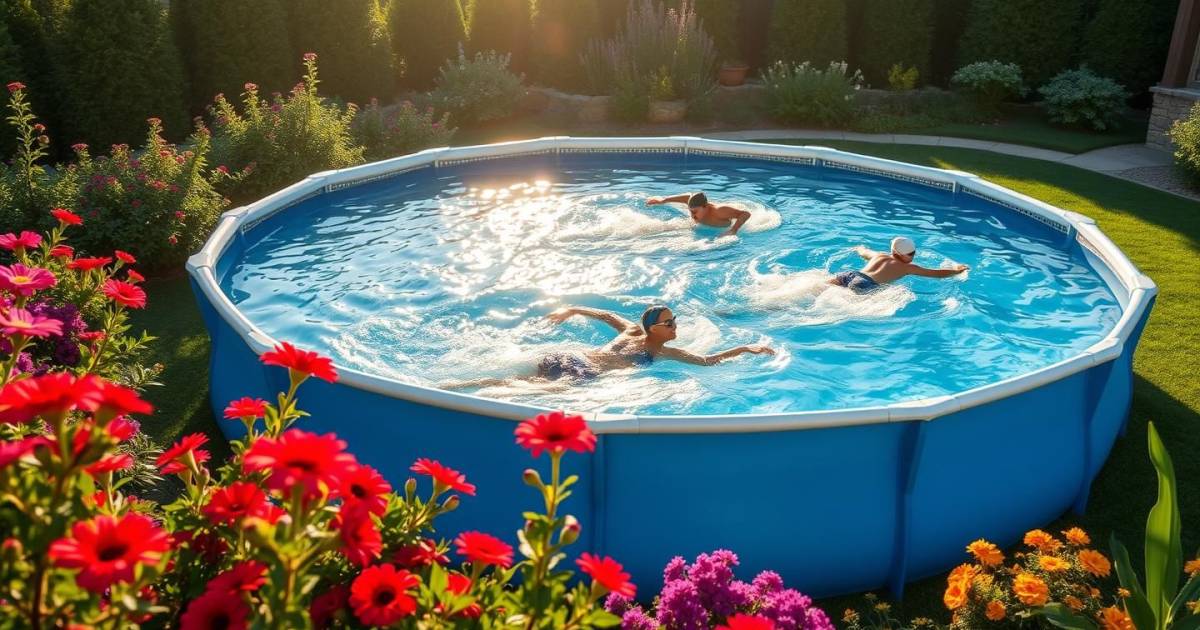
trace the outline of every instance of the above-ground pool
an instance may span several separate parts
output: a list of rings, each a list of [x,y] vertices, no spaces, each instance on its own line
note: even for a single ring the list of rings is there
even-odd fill
[[[332,356],[343,374],[338,383],[310,382],[301,395],[305,429],[339,434],[359,458],[399,483],[416,457],[434,457],[460,469],[479,485],[479,495],[446,519],[445,533],[466,527],[515,532],[520,511],[537,505],[519,478],[529,462],[512,443],[513,421],[556,407],[584,414],[600,437],[595,454],[568,458],[584,481],[569,505],[583,523],[586,548],[619,558],[639,582],[653,588],[667,559],[723,547],[737,551],[747,572],[772,567],[798,587],[820,595],[891,586],[944,570],[961,559],[964,545],[981,536],[1004,544],[1086,502],[1089,486],[1127,418],[1132,384],[1131,356],[1157,290],[1089,220],[967,175],[825,149],[683,138],[546,139],[426,152],[351,169],[322,173],[223,217],[211,240],[188,264],[212,341],[212,402],[218,409],[241,395],[267,396],[283,387],[283,372],[261,367],[256,356],[281,339]],[[632,320],[654,303],[670,304],[678,320],[678,346],[702,354],[738,344],[767,344],[776,355],[748,355],[708,368],[657,359],[651,366],[612,371],[573,386],[529,380],[449,392],[438,385],[478,378],[529,375],[540,356],[601,346],[614,336],[609,326],[579,317],[555,325],[544,316],[561,305],[611,309]],[[948,279],[909,278],[864,296],[826,283],[832,273],[860,267],[857,244],[883,251],[897,234],[917,241],[917,263],[934,268],[965,262],[971,271]],[[646,198],[695,191],[752,213],[738,236],[693,224],[682,206],[646,205]]]

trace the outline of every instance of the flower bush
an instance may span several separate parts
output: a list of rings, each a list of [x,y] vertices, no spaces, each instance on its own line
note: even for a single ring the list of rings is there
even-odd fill
[[[506,118],[512,115],[524,94],[522,85],[523,77],[509,70],[510,55],[491,51],[475,53],[474,58],[468,58],[460,45],[457,59],[448,61],[442,68],[431,97],[437,107],[451,113],[454,119],[465,124],[473,124]]]
[[[763,72],[763,80],[767,90],[768,110],[772,116],[784,122],[825,126],[842,126],[855,117],[854,94],[861,86],[862,78],[859,72],[850,73],[846,62],[832,62],[826,70],[817,69],[807,62],[792,64],[778,62]]]
[[[1085,67],[1074,70],[1067,70],[1059,74],[1038,90],[1051,122],[1088,127],[1096,131],[1105,131],[1118,124],[1125,109],[1125,102],[1129,95],[1122,86],[1111,79],[1097,75]]]
[[[690,566],[682,557],[674,557],[664,569],[664,585],[656,600],[656,609],[647,611],[633,601],[632,594],[615,591],[609,595],[605,603],[606,609],[622,618],[622,628],[626,630],[686,630],[711,628],[723,622],[729,627],[751,627],[739,624],[758,623],[757,627],[781,630],[832,630],[833,626],[824,611],[812,605],[812,599],[795,590],[785,588],[781,576],[771,571],[761,572],[749,583],[735,579],[734,569],[739,563],[737,555],[727,550],[717,550],[709,554],[699,554]]]
[[[952,85],[977,99],[981,106],[994,110],[1003,102],[1024,95],[1026,91],[1023,82],[1021,68],[1013,63],[1005,63],[993,60],[976,62],[960,67],[951,78]]]
[[[365,147],[365,155],[368,160],[378,160],[406,154],[427,148],[445,146],[451,142],[457,130],[449,125],[449,113],[436,116],[432,108],[419,109],[407,100],[394,107],[382,107],[377,100],[373,100],[356,118],[353,127],[355,140]]]
[[[1194,183],[1200,183],[1200,105],[1194,105],[1186,118],[1175,121],[1168,133],[1175,147],[1174,156],[1176,166]]]
[[[315,172],[351,166],[363,162],[363,147],[354,144],[350,127],[358,109],[353,104],[343,108],[329,102],[318,93],[319,80],[316,54],[306,53],[303,60],[305,71],[303,78],[287,95],[275,94],[270,101],[260,97],[257,84],[247,83],[244,87],[241,112],[222,95],[218,95],[211,109],[213,120],[212,159],[219,171],[238,174],[223,187],[228,194],[240,198],[256,198],[296,182]]]

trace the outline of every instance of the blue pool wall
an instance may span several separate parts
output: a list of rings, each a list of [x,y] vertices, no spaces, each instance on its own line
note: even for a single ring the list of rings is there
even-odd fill
[[[768,568],[779,572],[789,584],[818,597],[888,587],[899,594],[906,582],[942,572],[965,559],[964,546],[981,536],[1004,546],[1071,509],[1084,510],[1091,484],[1127,420],[1132,391],[1132,355],[1151,308],[1155,289],[1126,262],[1106,272],[1120,285],[1127,317],[1085,370],[1063,365],[1060,376],[1041,378],[1031,387],[1020,384],[894,407],[884,413],[848,411],[789,415],[785,418],[590,417],[599,437],[595,454],[567,456],[567,471],[582,476],[567,509],[582,521],[584,535],[577,549],[612,555],[625,565],[647,596],[661,584],[661,569],[669,559],[726,547],[740,554],[742,578]],[[379,469],[397,488],[412,474],[407,469],[417,457],[433,457],[464,472],[478,487],[478,497],[465,497],[460,509],[439,521],[438,536],[449,538],[463,529],[481,529],[514,541],[523,510],[540,508],[539,496],[521,482],[521,472],[532,465],[547,469],[547,461],[534,462],[512,442],[515,420],[537,410],[443,393],[399,398],[385,381],[343,368],[339,384],[310,379],[300,391],[300,406],[313,415],[299,424],[307,431],[337,433],[361,461]],[[197,299],[212,341],[210,373],[211,401],[218,413],[230,400],[248,395],[269,398],[286,386],[286,371],[261,365],[257,355],[274,341],[243,320],[214,291],[243,245],[227,216],[205,255],[188,263]],[[238,436],[239,423],[221,424],[229,437]],[[1097,230],[1087,232],[1092,241],[1104,240]]]

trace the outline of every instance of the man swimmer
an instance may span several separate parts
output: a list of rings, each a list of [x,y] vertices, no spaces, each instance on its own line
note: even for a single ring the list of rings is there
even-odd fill
[[[704,193],[699,192],[665,197],[654,197],[647,199],[646,205],[657,205],[669,203],[686,203],[691,217],[696,223],[709,226],[730,228],[722,236],[735,235],[751,216],[751,212],[725,205],[717,205],[709,202]]]
[[[935,278],[945,278],[960,274],[969,269],[965,264],[946,269],[932,269],[913,264],[916,253],[915,243],[907,237],[895,237],[891,243],[891,254],[878,253],[861,246],[856,247],[856,253],[868,262],[860,271],[845,271],[837,274],[827,282],[833,285],[847,288],[858,293],[867,293],[906,276],[911,275]]]

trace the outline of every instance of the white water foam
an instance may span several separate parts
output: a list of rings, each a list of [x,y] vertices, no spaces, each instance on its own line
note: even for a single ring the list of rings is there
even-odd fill
[[[828,284],[831,274],[823,270],[808,270],[796,272],[776,272],[760,273],[751,265],[749,272],[752,281],[742,290],[751,308],[769,311],[778,311],[796,325],[812,325],[833,323],[853,319],[874,319],[891,317],[915,299],[915,295],[903,285],[890,284],[866,295]]]

